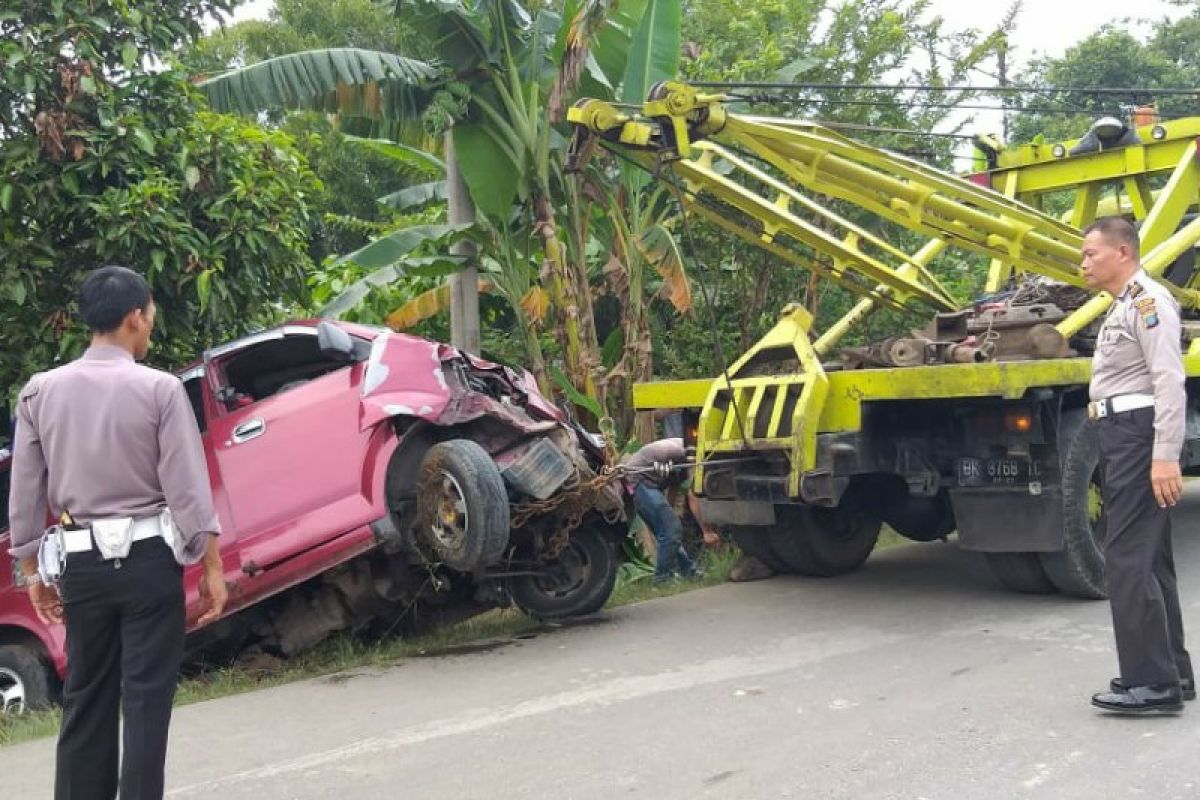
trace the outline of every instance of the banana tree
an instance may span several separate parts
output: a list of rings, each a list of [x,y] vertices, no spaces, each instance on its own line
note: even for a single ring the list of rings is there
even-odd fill
[[[217,110],[251,112],[274,108],[317,107],[354,116],[378,118],[393,128],[411,132],[418,122],[429,135],[448,129],[473,201],[495,230],[508,230],[513,219],[532,228],[543,249],[542,275],[555,309],[556,339],[563,343],[566,365],[576,386],[595,392],[585,352],[598,350],[593,338],[588,342],[579,323],[587,290],[565,266],[555,213],[557,207],[551,154],[564,144],[546,119],[543,102],[553,80],[556,47],[567,39],[561,18],[548,10],[531,16],[516,0],[397,0],[395,11],[428,40],[438,60],[426,63],[394,54],[342,49],[298,52],[208,79],[199,85]],[[613,84],[625,59],[617,52],[592,59],[592,81]],[[622,28],[619,19],[609,25],[615,32],[604,39],[616,47],[629,40],[629,24]],[[519,258],[499,262],[514,269],[528,268]]]
[[[496,125],[485,132],[489,137],[469,152],[483,163],[467,174],[489,179],[486,189],[504,185],[501,174],[487,174],[486,165],[505,164],[504,152],[517,153],[524,172],[535,178],[528,185],[534,212],[533,227],[543,242],[543,284],[548,291],[552,310],[559,315],[558,340],[564,342],[569,381],[611,409],[623,434],[632,433],[633,421],[629,392],[632,383],[652,377],[652,357],[647,312],[653,271],[662,278],[661,296],[682,312],[691,308],[690,290],[677,245],[666,221],[675,211],[667,195],[637,169],[618,169],[594,161],[587,176],[562,176],[552,143],[555,132],[538,106],[538,91],[545,79],[535,79],[536,67],[527,63],[523,69],[507,69],[508,74],[524,73],[525,95],[501,85],[478,101],[489,117],[523,121],[515,126]],[[613,96],[631,103],[642,102],[655,82],[676,76],[680,55],[681,17],[679,0],[623,0],[618,11],[602,0],[580,0],[567,4],[552,62],[558,65],[548,104],[553,119],[579,87],[588,94]],[[588,257],[589,244],[607,254],[599,280],[606,282],[621,305],[620,353],[606,371],[599,348],[592,306]],[[513,293],[525,283],[516,282],[500,292],[521,297],[525,317],[537,322],[533,298]],[[417,319],[421,314],[416,300],[396,310],[395,319]],[[446,298],[448,293],[420,297],[420,306],[428,312],[433,298]],[[590,212],[592,202],[600,203],[604,218],[597,223]],[[564,243],[560,245],[555,213],[563,217]],[[636,434],[644,441],[650,433],[645,423]],[[628,54],[624,61],[612,58],[613,53]],[[554,209],[554,197],[567,199]]]
[[[575,194],[597,201],[604,212],[603,223],[593,227],[592,235],[601,240],[607,257],[602,270],[604,280],[621,305],[620,352],[603,378],[611,391],[611,410],[622,433],[646,441],[653,436],[652,420],[644,418],[635,427],[630,392],[633,383],[653,378],[651,336],[648,315],[650,297],[648,292],[655,271],[662,281],[656,296],[670,303],[680,314],[691,310],[691,292],[682,256],[669,223],[677,209],[668,191],[638,168],[594,161],[579,179],[587,184]],[[681,51],[681,10],[679,0],[649,0],[636,29],[617,94],[624,103],[642,103],[655,83],[677,76]],[[577,219],[584,214],[578,201],[571,203]]]

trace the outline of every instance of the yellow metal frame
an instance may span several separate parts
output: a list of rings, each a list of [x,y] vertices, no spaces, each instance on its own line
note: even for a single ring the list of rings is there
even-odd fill
[[[638,409],[700,407],[699,460],[723,453],[781,451],[790,455],[789,494],[798,498],[801,477],[816,467],[816,433],[858,430],[862,401],[975,397],[1020,398],[1030,387],[1085,386],[1091,366],[1085,359],[976,364],[825,373],[819,363],[845,334],[878,307],[959,308],[928,267],[946,249],[961,249],[990,259],[988,289],[999,290],[1014,272],[1036,273],[1070,285],[1083,286],[1078,266],[1082,230],[1105,206],[1122,206],[1102,197],[1107,186],[1120,186],[1127,207],[1141,223],[1144,268],[1156,276],[1200,239],[1200,218],[1180,227],[1187,213],[1200,203],[1200,119],[1180,120],[1138,130],[1143,144],[1061,158],[1076,142],[1001,150],[993,170],[965,180],[807,122],[727,113],[719,95],[705,95],[681,83],[661,85],[639,113],[632,114],[596,100],[582,102],[568,114],[579,139],[617,149],[663,179],[681,185],[686,210],[788,262],[854,291],[862,300],[809,344],[812,322],[807,313],[790,307],[776,326],[730,368],[728,378],[637,385],[633,399]],[[828,199],[848,202],[929,239],[912,256],[829,208]],[[1105,312],[1112,298],[1099,294],[1057,326],[1064,335],[1073,336]],[[753,366],[767,352],[794,354],[799,368],[787,375],[755,375]],[[1040,211],[1050,193],[1074,191],[1075,204],[1064,221]],[[1200,308],[1200,291],[1193,285],[1170,288],[1185,308]],[[1200,347],[1184,359],[1189,375],[1200,375]],[[696,470],[696,489],[703,488],[703,469]]]
[[[700,418],[696,460],[702,465],[713,455],[745,452],[786,451],[792,464],[815,464],[820,419],[829,390],[829,380],[809,339],[812,315],[801,306],[791,305],[785,309],[777,325],[731,366],[728,373],[709,382]],[[760,376],[754,374],[753,367],[766,354],[773,363],[795,357],[798,369],[781,375]],[[789,482],[789,493],[797,496],[803,470],[793,470]],[[696,486],[703,486],[704,468],[699,466],[695,475]]]

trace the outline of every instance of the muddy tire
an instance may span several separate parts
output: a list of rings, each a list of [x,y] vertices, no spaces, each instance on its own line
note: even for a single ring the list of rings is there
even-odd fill
[[[1003,586],[1013,591],[1030,594],[1046,594],[1055,592],[1056,588],[1043,569],[1038,553],[1019,552],[1015,553],[985,553],[986,562],[990,572]]]
[[[608,600],[614,590],[619,564],[615,546],[603,530],[593,527],[582,527],[571,534],[566,546],[556,558],[539,567],[545,574],[516,576],[508,580],[508,592],[514,603],[529,616],[544,620],[555,620],[590,614],[600,610]]]
[[[461,572],[472,572],[498,562],[508,546],[510,530],[509,504],[503,480],[497,467],[485,450],[473,441],[458,439],[436,444],[428,450],[420,466],[417,499],[417,536],[428,557]]]
[[[54,701],[57,682],[49,666],[33,648],[23,645],[0,645],[0,716],[7,714],[18,714],[46,707]]]
[[[880,518],[849,503],[833,508],[798,506],[777,506],[779,521],[771,530],[770,540],[772,548],[790,572],[813,577],[832,577],[853,571],[863,564],[875,547],[882,525]]]
[[[731,527],[732,536],[739,549],[746,555],[756,558],[776,572],[788,572],[792,571],[773,549],[771,545],[770,531],[769,527],[740,525]]]
[[[1048,578],[1059,591],[1069,596],[1087,599],[1103,599],[1107,597],[1103,545],[1107,533],[1101,493],[1099,437],[1094,426],[1083,421],[1071,434],[1062,459],[1062,478],[1064,533],[1064,551],[1040,554],[1039,558]]]

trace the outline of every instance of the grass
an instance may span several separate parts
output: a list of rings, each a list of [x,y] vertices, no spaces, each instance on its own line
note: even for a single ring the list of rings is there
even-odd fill
[[[410,658],[434,654],[483,641],[509,638],[546,629],[544,625],[514,609],[500,609],[485,613],[430,634],[410,639],[393,639],[372,643],[364,642],[348,635],[334,637],[300,656],[267,668],[235,667],[214,669],[181,681],[176,697],[176,706],[184,705],[356,669],[387,668]],[[710,555],[704,562],[705,576],[697,581],[679,581],[654,587],[648,573],[622,581],[607,604],[610,608],[714,585],[724,581],[736,557],[736,551],[728,550]],[[57,734],[61,715],[57,708],[15,716],[0,715],[0,748]]]
[[[0,747],[55,735],[58,730],[60,719],[60,712],[56,709],[39,711],[27,713],[19,716],[9,715],[0,715]]]
[[[334,637],[301,655],[272,667],[235,667],[212,669],[193,677],[181,680],[176,697],[176,706],[180,706],[355,669],[382,668],[393,666],[405,659],[440,652],[481,640],[512,637],[539,629],[540,624],[516,610],[506,609],[488,612],[428,635],[407,640],[393,639],[368,644],[349,635]],[[60,717],[59,709],[50,709],[17,716],[0,715],[0,747],[57,734]]]
[[[444,652],[483,641],[505,639],[546,629],[544,625],[513,609],[501,609],[488,612],[430,634],[406,640],[397,638],[373,643],[364,642],[349,635],[334,637],[300,656],[278,664],[260,668],[246,666],[214,669],[181,681],[175,701],[179,706],[356,669],[387,668],[411,658]],[[623,569],[622,578],[606,607],[611,608],[682,593],[723,583],[740,554],[734,547],[706,553],[701,564],[704,576],[696,580],[679,580],[660,585],[653,584],[650,571]],[[58,708],[14,716],[0,715],[0,748],[57,734],[60,720]],[[885,526],[876,549],[885,549],[909,541]]]
[[[730,570],[740,555],[735,548],[726,548],[715,552],[706,552],[700,564],[703,576],[697,579],[680,579],[654,585],[651,571],[639,572],[635,575],[625,578],[619,583],[607,605],[610,608],[686,592],[719,584],[726,581]]]

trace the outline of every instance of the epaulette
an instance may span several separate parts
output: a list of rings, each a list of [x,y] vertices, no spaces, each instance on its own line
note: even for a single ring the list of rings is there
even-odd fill
[[[1127,293],[1128,298],[1133,299],[1138,297],[1144,293],[1146,289],[1136,280],[1130,283]]]
[[[44,373],[35,373],[28,381],[19,394],[20,401],[24,402],[28,401],[37,396],[40,391],[40,387],[41,379]]]

